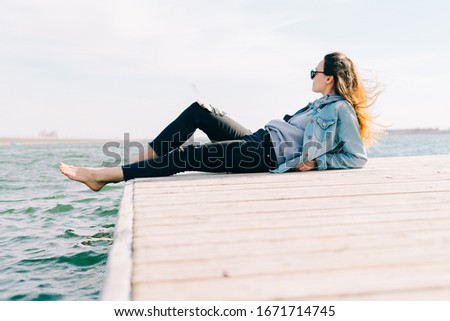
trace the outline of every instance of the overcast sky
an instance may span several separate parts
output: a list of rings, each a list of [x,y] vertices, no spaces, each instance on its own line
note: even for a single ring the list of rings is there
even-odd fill
[[[450,129],[448,89],[450,82],[449,1],[337,0],[194,0],[94,0],[63,1],[59,0],[0,0],[0,136],[33,137],[42,130],[57,131],[60,137],[93,138],[119,138],[128,132],[134,138],[153,137],[183,109],[198,99],[212,103],[252,130],[262,127],[270,120],[294,112],[319,96],[311,92],[309,73],[326,54],[333,51],[343,51],[356,63],[365,75],[376,75],[384,90],[376,108],[379,122],[392,128],[431,127]]]

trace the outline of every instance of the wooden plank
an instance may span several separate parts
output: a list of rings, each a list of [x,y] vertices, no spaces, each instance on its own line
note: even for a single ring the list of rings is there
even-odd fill
[[[431,213],[427,218],[422,215],[409,217],[406,215],[402,218],[393,219],[389,217],[375,219],[357,218],[345,220],[314,219],[306,219],[298,218],[287,220],[263,220],[249,221],[245,224],[236,225],[236,222],[221,222],[217,224],[194,224],[172,225],[167,229],[159,227],[153,227],[149,224],[142,226],[135,226],[135,233],[136,237],[152,237],[175,236],[179,234],[192,233],[201,233],[210,235],[215,240],[214,233],[227,233],[236,231],[240,233],[244,232],[261,231],[266,235],[272,231],[283,231],[295,229],[300,232],[304,229],[328,227],[331,229],[339,230],[341,227],[347,230],[351,228],[372,231],[379,230],[383,227],[392,225],[394,227],[409,224],[404,228],[406,229],[410,226],[414,228],[418,225],[423,226],[434,226],[440,228],[450,226],[450,215],[446,209],[439,214]]]
[[[436,233],[431,233],[420,231],[406,235],[386,234],[381,238],[376,235],[372,235],[341,237],[336,237],[323,238],[318,236],[314,237],[300,237],[293,239],[265,240],[261,241],[257,240],[250,240],[247,242],[241,242],[219,243],[209,242],[197,244],[186,244],[182,246],[157,246],[157,245],[142,247],[135,250],[136,260],[147,260],[150,258],[155,262],[187,262],[199,260],[214,260],[220,257],[225,258],[249,257],[273,254],[303,254],[311,252],[338,252],[354,250],[371,251],[375,249],[386,249],[391,250],[395,249],[408,250],[412,249],[437,246],[440,249],[439,245],[445,242],[449,242],[450,238],[444,229]],[[169,250],[171,254],[170,258],[167,254]]]
[[[381,173],[372,172],[368,170],[353,170],[358,172],[358,175],[348,173],[342,170],[317,171],[301,172],[292,172],[281,174],[262,173],[246,174],[211,174],[210,177],[200,180],[193,174],[177,175],[165,178],[168,181],[162,181],[161,178],[155,178],[139,181],[138,189],[155,188],[157,193],[160,190],[164,192],[168,189],[175,187],[180,188],[184,187],[204,189],[210,187],[214,189],[221,187],[239,188],[247,186],[256,187],[255,184],[271,184],[268,186],[290,186],[285,184],[291,184],[299,185],[299,178],[303,184],[314,182],[319,186],[332,184],[345,185],[351,185],[363,182],[372,181],[375,183],[382,183],[400,180],[413,180],[417,181],[440,180],[449,180],[450,172],[438,171],[433,172],[428,169],[415,170],[414,173],[410,170],[401,171],[394,169],[390,171],[385,170]],[[178,180],[181,177],[186,179],[182,181]],[[204,175],[199,176],[204,178]]]
[[[370,214],[372,209],[387,213],[391,213],[397,209],[414,211],[417,209],[433,205],[437,205],[448,206],[450,198],[450,193],[446,192],[429,192],[431,193],[411,194],[393,194],[388,196],[382,195],[368,195],[358,198],[358,202],[351,198],[345,198],[329,196],[320,199],[320,202],[306,202],[302,199],[274,200],[266,200],[239,202],[235,201],[229,204],[225,207],[219,206],[211,200],[207,202],[184,204],[158,203],[158,212],[152,211],[152,219],[156,224],[161,219],[168,218],[179,219],[187,217],[198,218],[219,216],[220,217],[232,216],[246,217],[241,214],[274,214],[274,207],[276,207],[277,216],[284,212],[302,212],[302,215],[315,215],[318,213],[322,216],[338,209],[346,210],[346,212],[361,212]],[[141,211],[149,211],[155,203],[144,203],[136,210]],[[144,215],[141,221],[147,221]],[[368,202],[371,206],[366,206]]]
[[[103,287],[101,295],[101,300],[130,300],[132,293],[131,284],[133,264],[132,259],[132,238],[133,214],[134,216],[133,205],[134,181],[128,181],[125,185],[119,210],[120,214],[115,227],[114,236],[114,243],[110,252],[106,270],[107,276],[106,281]]]
[[[382,240],[387,235],[395,233],[400,237],[407,237],[422,230],[431,233],[440,233],[450,228],[448,219],[446,225],[442,226],[441,222],[435,222],[431,228],[418,223],[390,224],[369,226],[365,225],[359,226],[355,225],[351,227],[341,226],[334,227],[332,226],[320,227],[316,226],[307,228],[293,227],[289,229],[285,228],[281,229],[250,230],[234,231],[200,232],[194,234],[190,233],[186,233],[177,238],[172,234],[157,235],[142,233],[135,236],[135,244],[139,247],[147,247],[147,244],[153,244],[150,246],[176,246],[176,244],[183,246],[208,242],[219,244],[233,244],[238,247],[240,243],[254,241],[258,241],[262,243],[266,240],[273,242],[287,238],[294,239],[311,238],[315,236],[332,240],[339,237],[344,238],[348,238],[352,236],[362,237],[366,235],[377,236]],[[406,225],[404,229],[402,225]]]
[[[234,225],[253,224],[258,221],[273,222],[275,223],[281,220],[298,220],[310,221],[313,219],[318,223],[322,222],[325,224],[340,224],[364,222],[370,223],[375,222],[394,221],[419,218],[423,218],[425,214],[427,219],[431,219],[435,217],[449,217],[448,205],[430,203],[425,205],[419,204],[412,210],[401,208],[391,208],[390,212],[386,214],[385,209],[377,207],[372,207],[366,210],[358,208],[348,208],[342,211],[334,211],[334,213],[323,214],[319,210],[315,213],[309,212],[301,212],[297,210],[279,212],[276,216],[269,212],[248,212],[244,215],[231,213],[223,213],[223,215],[208,215],[207,212],[196,215],[182,216],[161,216],[152,220],[144,220],[139,226],[139,228],[146,228],[169,229],[173,226],[181,225],[186,226],[197,224],[209,224],[213,225],[222,224],[228,224],[232,221]]]
[[[133,293],[135,299],[145,298],[149,300],[155,299],[162,300],[231,300],[292,300],[336,300],[344,296],[347,299],[357,300],[361,298],[360,294],[380,294],[395,291],[401,291],[405,293],[402,299],[407,300],[411,292],[420,294],[422,288],[450,288],[450,276],[448,272],[450,264],[440,265],[409,266],[405,265],[385,267],[387,266],[355,269],[351,270],[347,269],[332,271],[311,271],[307,272],[300,270],[294,273],[250,276],[242,278],[221,276],[213,280],[192,280],[184,282],[172,282],[154,283],[145,281],[133,283]],[[426,293],[420,296],[422,300],[434,298],[428,297]]]
[[[154,284],[165,282],[179,281],[188,282],[194,280],[218,279],[226,275],[226,277],[241,278],[252,276],[279,274],[296,274],[302,272],[307,273],[319,271],[333,273],[338,270],[372,269],[381,267],[404,266],[441,265],[447,263],[450,258],[450,252],[444,249],[436,249],[432,243],[425,246],[419,245],[413,248],[402,247],[351,249],[346,250],[332,249],[325,251],[309,251],[309,249],[301,248],[296,251],[285,252],[281,251],[261,251],[250,253],[245,256],[223,256],[222,260],[218,260],[216,255],[206,258],[194,258],[183,260],[162,260],[149,255],[145,256],[141,255],[135,270],[134,282],[150,282]],[[270,257],[264,264],[260,264],[262,259]],[[153,266],[149,271],[148,266]]]
[[[231,196],[234,201],[259,200],[294,199],[307,199],[327,197],[330,193],[330,187],[294,187],[287,189],[281,189],[277,190],[269,188],[260,190],[256,192],[249,192],[242,190],[237,193],[234,191],[215,191],[189,194],[189,198],[179,197],[172,197],[176,193],[185,194],[182,190],[174,190],[173,194],[166,195],[160,194],[150,196],[146,198],[143,204],[156,201],[160,202],[181,203],[198,203],[214,196],[214,202],[229,202]],[[427,185],[414,183],[410,184],[406,183],[396,185],[392,184],[375,189],[370,186],[363,186],[363,185],[347,187],[345,189],[339,190],[333,192],[333,197],[354,197],[368,195],[388,195],[402,193],[413,193],[415,194],[427,192],[450,192],[450,187],[448,182],[435,182]],[[136,194],[134,203],[140,205],[140,199]]]

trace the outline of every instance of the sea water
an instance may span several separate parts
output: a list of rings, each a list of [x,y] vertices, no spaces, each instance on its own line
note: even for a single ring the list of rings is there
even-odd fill
[[[107,258],[113,241],[114,228],[123,189],[123,183],[107,185],[101,192],[93,192],[84,185],[71,181],[59,173],[59,161],[70,164],[86,166],[100,166],[103,161],[111,161],[110,156],[106,157],[103,148],[104,144],[79,144],[27,145],[0,145],[0,300],[98,300],[104,282]],[[369,157],[380,157],[446,154],[450,154],[450,134],[445,134],[392,135],[381,137],[378,143],[369,150]]]
[[[107,185],[100,193],[93,192],[85,186],[65,178],[59,171],[59,162],[63,161],[69,164],[99,166],[103,158],[102,145],[96,144],[57,145],[18,145],[0,146],[0,300],[97,300],[104,281],[106,259],[112,243],[115,223],[124,183]]]

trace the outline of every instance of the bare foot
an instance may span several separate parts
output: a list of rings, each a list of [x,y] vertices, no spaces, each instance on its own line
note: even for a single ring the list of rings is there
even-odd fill
[[[61,162],[60,167],[61,173],[72,180],[81,182],[88,186],[92,191],[98,191],[102,189],[109,181],[103,181],[99,180],[101,168],[78,167],[65,164]]]

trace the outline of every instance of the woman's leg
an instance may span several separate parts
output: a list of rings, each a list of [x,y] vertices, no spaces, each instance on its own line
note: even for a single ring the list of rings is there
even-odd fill
[[[77,167],[64,164],[59,165],[62,173],[71,179],[82,182],[95,191],[99,190],[108,183],[131,179],[141,177],[154,177],[167,176],[186,171],[220,172],[243,173],[265,172],[276,167],[275,159],[275,155],[271,146],[264,142],[249,141],[241,140],[236,140],[217,143],[206,144],[198,146],[192,145],[178,148],[167,154],[159,158],[147,160],[114,168],[93,168]]]
[[[221,142],[206,144],[198,146],[194,145],[190,145],[176,149],[169,153],[161,157],[132,164],[123,166],[123,175],[125,180],[141,177],[154,177],[169,176],[178,173],[188,171],[217,172],[243,173],[266,172],[276,167],[275,155],[264,142],[238,140]]]
[[[153,149],[148,145],[144,148],[144,151],[140,152],[139,155],[129,162],[130,164],[133,163],[149,159],[151,159],[159,157]]]
[[[216,108],[206,104],[202,104],[195,102],[187,108],[159,134],[149,145],[155,156],[163,156],[183,144],[192,136],[196,129],[201,129],[208,137],[213,142],[231,140],[237,140],[242,138],[247,135],[251,134],[251,131],[232,119]]]
[[[223,112],[216,108],[206,103],[195,102],[187,108],[171,123],[146,147],[144,151],[131,161],[130,163],[156,158],[163,155],[180,146],[190,138],[198,127],[205,132],[211,141],[235,140],[240,139],[246,135],[251,134],[251,131],[229,117]]]

